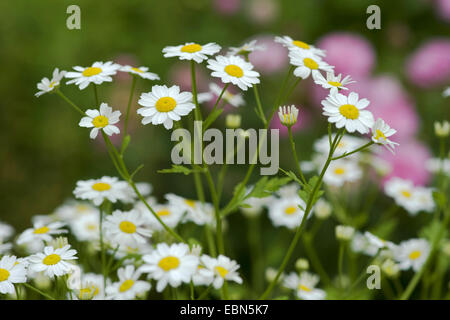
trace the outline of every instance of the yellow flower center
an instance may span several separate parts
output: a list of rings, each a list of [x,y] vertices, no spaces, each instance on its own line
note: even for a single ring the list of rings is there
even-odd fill
[[[82,75],[86,77],[90,77],[98,74],[102,72],[102,69],[98,67],[87,67],[82,73]]]
[[[193,200],[186,199],[184,200],[187,205],[193,208],[195,208],[195,201]]]
[[[122,232],[130,234],[135,233],[136,229],[136,225],[133,223],[129,221],[122,221],[119,226],[119,227]]]
[[[57,82],[53,81],[49,84],[49,88],[53,88],[56,83]]]
[[[92,223],[88,223],[87,225],[86,223],[86,229],[90,231],[93,231],[97,229],[97,225],[96,225]]]
[[[87,211],[89,207],[85,205],[81,204],[76,206],[76,210],[79,212],[83,212]]]
[[[143,73],[144,71],[138,68],[134,67],[132,67],[131,70],[132,70],[139,73]]]
[[[310,58],[304,58],[303,62],[306,67],[310,69],[318,69],[318,67],[319,67],[317,62]]]
[[[416,260],[417,259],[421,256],[421,252],[417,250],[415,251],[414,251],[409,254],[409,258],[412,260]]]
[[[343,85],[339,82],[335,81],[328,81],[328,85],[329,84],[333,86],[338,87],[342,86]]]
[[[405,197],[410,198],[411,196],[411,192],[407,190],[403,190],[402,192],[401,190],[401,194]]]
[[[47,233],[50,229],[46,226],[44,226],[40,228],[34,230],[34,234],[43,234]]]
[[[103,116],[104,115],[99,115],[92,120],[92,124],[97,128],[103,128],[108,125],[109,122],[107,117]]]
[[[307,292],[311,292],[311,289],[310,288],[306,286],[301,284],[300,286],[299,284],[299,290],[305,291]]]
[[[339,111],[345,118],[354,120],[358,118],[359,114],[359,110],[353,105],[349,104],[345,104],[345,105],[340,106]]]
[[[239,78],[243,76],[243,71],[239,66],[235,65],[227,65],[224,69],[224,70],[228,75]]]
[[[94,183],[96,184],[92,185],[92,189],[96,191],[103,192],[101,191],[106,191],[112,188],[111,187],[108,183],[98,182],[100,183]]]
[[[158,266],[162,269],[167,272],[171,270],[171,269],[175,269],[179,266],[180,262],[178,258],[173,256],[167,256],[159,261]]]
[[[8,270],[1,268],[0,269],[0,282],[7,280],[9,278],[10,274]]]
[[[46,265],[54,265],[58,263],[61,259],[61,257],[59,255],[55,254],[50,254],[44,258],[43,263]]]
[[[294,214],[297,210],[297,208],[293,206],[290,206],[285,209],[285,214],[289,215]]]
[[[385,140],[387,140],[385,135],[378,129],[377,128],[376,133],[375,140],[380,140],[378,139],[383,138]]]
[[[177,105],[176,100],[171,97],[162,97],[157,101],[155,105],[156,109],[160,112],[168,112],[173,110],[176,106]]]
[[[188,44],[190,45],[186,45],[181,48],[181,52],[192,53],[194,53],[200,51],[202,48],[202,46],[198,44]]]
[[[216,266],[215,269],[222,278],[226,278],[224,277],[228,274],[228,270],[220,266]]]
[[[342,168],[336,168],[334,171],[335,174],[340,175],[344,174],[345,172],[346,171]]]
[[[157,215],[161,217],[162,216],[167,216],[171,214],[172,213],[168,210],[166,209],[162,209],[164,210],[157,211]]]
[[[98,287],[94,285],[91,285],[84,288],[80,289],[79,296],[79,298],[83,300],[86,299],[91,299],[99,293],[99,289]]]
[[[119,291],[122,292],[128,291],[134,284],[134,281],[130,279],[128,279],[123,282],[119,288]]]
[[[310,46],[306,43],[298,40],[294,40],[292,43],[296,46],[303,49],[310,49]]]

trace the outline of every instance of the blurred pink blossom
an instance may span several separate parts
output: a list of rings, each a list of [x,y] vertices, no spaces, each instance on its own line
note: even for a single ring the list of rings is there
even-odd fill
[[[169,85],[176,85],[180,86],[181,90],[186,91],[191,91],[191,73],[190,64],[181,62],[174,65],[169,72],[169,79],[173,83]],[[203,66],[196,65],[196,72],[197,92],[204,92],[208,90],[208,86],[209,82],[208,77]]]
[[[446,21],[450,21],[450,0],[434,0],[434,5],[437,15]]]
[[[450,79],[450,40],[442,38],[436,38],[429,41],[416,50],[408,60],[406,66],[406,71],[410,81],[420,87],[430,87],[444,83]]]
[[[283,70],[287,66],[289,61],[287,49],[280,44],[274,41],[274,36],[270,35],[262,35],[252,39],[257,40],[257,45],[261,45],[265,47],[265,50],[261,50],[255,51],[249,54],[249,58],[250,62],[254,65],[256,69],[262,73],[270,74],[276,72]]]
[[[252,21],[259,24],[266,24],[274,21],[278,14],[279,10],[279,4],[278,0],[249,0],[248,3],[248,14]]]
[[[389,163],[392,167],[392,171],[383,179],[383,183],[393,176],[411,180],[418,185],[426,185],[430,179],[430,174],[425,167],[425,162],[432,157],[426,145],[418,141],[411,140],[403,142],[399,146],[395,148],[395,154],[393,154],[384,148],[380,155],[380,157]]]
[[[375,63],[375,53],[373,47],[366,39],[359,35],[351,33],[341,32],[338,32],[329,34],[322,38],[317,42],[317,46],[321,49],[326,50],[327,54],[324,60],[335,67],[335,73],[342,73],[346,75],[351,75],[354,79],[358,80],[369,75],[371,72]]]
[[[239,11],[241,4],[241,0],[214,0],[213,2],[213,6],[217,12],[218,12],[225,15],[232,15]]]

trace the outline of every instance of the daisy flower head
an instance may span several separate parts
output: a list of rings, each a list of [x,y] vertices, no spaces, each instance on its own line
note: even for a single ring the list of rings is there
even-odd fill
[[[145,243],[147,238],[151,236],[152,231],[144,227],[145,218],[144,220],[138,211],[134,210],[124,212],[116,209],[111,215],[107,216],[104,223],[105,233],[106,237],[114,244],[119,244],[135,246],[139,243]]]
[[[112,177],[104,176],[99,179],[93,179],[81,181],[77,181],[76,187],[73,192],[75,197],[79,199],[88,200],[93,200],[94,205],[98,206],[102,204],[104,200],[108,200],[114,203],[118,201],[128,201],[128,190],[129,186],[125,181],[121,181],[116,177]]]
[[[393,242],[385,240],[367,231],[364,234],[370,244],[378,248],[379,249],[386,249],[384,248],[390,249],[394,249],[396,246]]]
[[[286,126],[289,127],[293,125],[297,122],[298,118],[299,109],[297,108],[293,105],[289,106],[281,106],[280,105],[278,114],[281,123]]]
[[[208,203],[202,203],[201,201],[197,201],[172,194],[168,194],[164,197],[168,200],[169,205],[173,208],[177,208],[182,214],[186,213],[185,219],[193,222],[198,225],[212,224],[214,220],[213,211],[214,210],[212,204]]]
[[[405,180],[398,177],[393,177],[387,181],[384,185],[384,191],[388,196],[393,198],[396,204],[400,206],[413,215],[417,214],[422,208],[420,203],[418,200],[416,192],[416,188],[411,180]]]
[[[51,79],[46,78],[45,76],[37,85],[37,89],[40,90],[35,94],[36,98],[44,94],[52,91],[57,88],[60,84],[61,79],[65,76],[66,72],[67,71],[61,71],[60,72],[58,68],[55,68]]]
[[[165,243],[160,243],[152,253],[142,257],[144,264],[140,268],[141,271],[149,274],[149,277],[157,281],[157,285],[156,290],[161,293],[168,284],[172,287],[177,287],[184,283],[189,283],[193,275],[196,271],[199,263],[199,258],[191,253],[187,244],[181,243],[169,245]]]
[[[398,262],[401,270],[406,270],[412,268],[415,272],[419,271],[422,266],[426,261],[430,252],[430,245],[428,241],[424,239],[411,239],[406,241],[401,242],[393,251],[394,255],[394,259]]]
[[[257,45],[257,40],[250,40],[252,41],[246,43],[239,47],[230,47],[228,52],[227,55],[232,55],[230,56],[236,55],[240,55],[247,56],[251,53],[255,51],[263,51],[267,48],[263,45]]]
[[[14,233],[14,228],[8,224],[4,223],[0,221],[0,243],[4,240],[10,238]]]
[[[355,233],[355,229],[353,227],[344,225],[337,225],[335,229],[336,238],[339,240],[347,241],[352,239]]]
[[[175,206],[170,203],[164,204],[157,204],[153,206],[154,211],[159,218],[168,226],[171,228],[175,228],[179,224],[183,217],[184,213],[182,208]],[[146,223],[156,230],[160,231],[164,230],[161,224],[151,211],[143,204],[139,204],[138,209],[143,215],[147,222]]]
[[[98,85],[104,82],[112,82],[112,76],[116,74],[121,67],[120,65],[109,61],[105,63],[103,62],[95,62],[91,67],[87,67],[76,66],[72,68],[76,71],[67,72],[65,75],[66,78],[69,78],[73,80],[67,81],[67,84],[75,83],[75,85],[79,86],[80,91],[84,89],[91,83]]]
[[[325,50],[319,49],[314,46],[298,40],[293,40],[291,37],[287,36],[281,36],[283,37],[276,36],[275,38],[275,42],[277,42],[281,44],[290,50],[303,52],[304,53],[310,53],[319,56],[324,57],[326,54]]]
[[[97,137],[99,130],[103,130],[103,132],[109,136],[120,133],[120,129],[114,124],[118,123],[121,113],[119,110],[113,112],[111,107],[110,107],[105,103],[101,103],[99,110],[93,109],[89,109],[85,112],[87,116],[82,118],[79,123],[80,127],[92,128],[90,134],[90,138],[94,139]]]
[[[325,173],[323,179],[324,183],[328,185],[338,187],[342,186],[346,182],[354,182],[359,180],[362,176],[362,171],[360,167],[356,161],[345,159],[340,159],[331,162],[328,169]]]
[[[315,83],[321,86],[325,89],[329,89],[330,90],[334,88],[336,88],[340,90],[348,90],[347,86],[346,85],[357,82],[352,80],[350,76],[348,74],[346,77],[342,78],[342,74],[337,75],[337,76],[332,72],[326,72],[326,79],[320,72],[316,72],[312,74]]]
[[[77,240],[82,241],[95,241],[99,239],[99,233],[100,229],[99,222],[99,217],[100,215],[98,211],[91,214],[81,216],[80,218],[74,220],[69,223],[71,230]]]
[[[285,287],[289,288],[295,291],[298,297],[299,298],[305,300],[324,300],[326,295],[325,291],[316,288],[316,286],[319,281],[319,276],[314,274],[304,271],[299,276],[297,273],[293,272],[286,276],[283,281]]]
[[[143,116],[142,123],[145,125],[151,123],[154,125],[163,124],[166,129],[171,129],[173,126],[173,121],[177,121],[181,119],[181,116],[184,116],[190,113],[196,107],[192,102],[192,93],[188,92],[180,92],[180,88],[175,85],[169,88],[164,85],[154,85],[151,92],[141,94],[138,104],[144,107],[138,109],[137,113]]]
[[[146,281],[139,280],[142,273],[139,269],[137,271],[133,265],[129,265],[118,269],[117,273],[119,281],[111,284],[111,285],[106,287],[106,296],[114,300],[131,300],[144,293],[145,293],[151,289],[151,285]]]
[[[226,256],[220,255],[216,258],[213,258],[207,255],[202,255],[200,259],[200,265],[197,276],[193,278],[194,284],[196,280],[204,285],[212,284],[215,289],[218,289],[222,287],[225,281],[233,281],[239,284],[242,284],[242,279],[237,271],[240,267],[236,261],[232,260]]]
[[[164,57],[168,58],[169,57],[179,57],[180,60],[193,60],[198,63],[202,63],[204,60],[208,59],[208,56],[212,56],[221,50],[221,47],[215,43],[210,43],[202,45],[196,43],[190,42],[183,45],[173,46],[169,46],[165,47],[162,51],[164,53]]]
[[[24,264],[18,262],[16,256],[8,256],[6,255],[1,258],[0,263],[0,294],[13,294],[15,290],[13,285],[17,283],[22,283],[26,282],[26,278],[27,272]]]
[[[237,108],[244,105],[246,103],[245,102],[241,93],[233,93],[228,89],[227,88],[223,94],[221,99],[232,106]],[[217,99],[223,91],[223,87],[220,86],[213,82],[212,81],[209,85],[209,92],[203,94],[208,94],[208,99],[206,99],[207,95],[204,95],[205,99],[203,99],[203,102],[212,100],[213,99]],[[201,99],[200,99],[202,94],[200,94],[199,97],[199,103]]]
[[[70,249],[71,245],[67,245],[62,248],[58,248],[56,249],[51,246],[46,246],[42,252],[32,255],[28,258],[30,265],[30,269],[35,272],[44,272],[47,276],[51,277],[56,276],[61,276],[70,273],[74,269],[74,265],[68,262],[72,260],[79,259],[75,256],[78,252],[74,249]]]
[[[89,216],[98,213],[98,209],[90,203],[82,201],[77,201],[72,199],[67,201],[60,206],[55,209],[54,214],[58,220],[69,222],[76,220],[85,216]]]
[[[364,144],[367,143],[367,139],[363,138],[356,137],[351,135],[344,135],[341,139],[337,145],[333,154],[335,156],[340,156],[344,154],[344,153],[348,153],[358,148]],[[324,156],[327,156],[330,150],[329,136],[327,134],[313,143],[314,150]],[[358,153],[354,153],[348,156],[350,158],[354,158],[358,156]],[[332,134],[332,142],[335,138],[336,134]]]
[[[450,159],[448,158],[441,159],[439,158],[430,158],[425,162],[425,166],[428,171],[436,174],[441,172],[445,175],[450,176]]]
[[[394,150],[395,146],[399,145],[399,144],[388,139],[388,138],[396,133],[396,130],[390,127],[383,119],[379,118],[378,118],[373,125],[371,129],[372,133],[372,141],[378,144],[384,145],[390,152],[394,153]]]
[[[304,215],[304,208],[306,208],[306,205],[300,197],[296,196],[293,197],[277,199],[268,205],[269,211],[268,209],[269,217],[274,225],[275,226],[284,226],[290,229],[294,229],[295,227],[299,226]],[[299,208],[300,205],[303,209]]]
[[[18,245],[39,241],[43,241],[48,242],[52,240],[52,236],[58,234],[67,233],[68,230],[62,229],[66,224],[62,222],[53,222],[48,224],[44,224],[41,222],[36,222],[33,227],[27,229],[18,237],[17,242]]]
[[[237,86],[241,89],[245,91],[250,87],[260,82],[259,78],[260,74],[256,71],[253,70],[253,66],[250,62],[246,62],[243,58],[236,56],[224,56],[220,55],[215,57],[215,59],[209,59],[207,67],[213,71],[211,74],[214,77],[220,78],[223,83],[231,83]]]
[[[365,235],[360,232],[355,232],[351,240],[351,248],[353,252],[358,253],[363,253],[369,256],[374,256],[378,253],[379,249],[379,247],[371,243]]]
[[[153,80],[160,80],[160,78],[156,73],[148,72],[149,68],[144,66],[137,67],[129,66],[131,65],[126,65],[120,67],[119,71],[124,72],[126,72],[133,75],[136,75],[144,79]]]
[[[350,92],[348,96],[341,94],[336,90],[331,90],[330,94],[321,103],[323,107],[323,115],[327,116],[330,123],[335,123],[337,128],[341,128],[345,127],[346,131],[352,133],[356,131],[362,134],[366,134],[373,125],[374,121],[372,113],[367,110],[363,110],[371,103],[366,98],[359,99],[359,95],[354,92]]]
[[[321,72],[319,70],[327,72],[332,72],[334,67],[329,65],[324,61],[317,55],[309,53],[305,53],[300,51],[295,50],[291,50],[289,53],[290,63],[294,66],[296,66],[294,73],[295,76],[304,79],[308,78],[312,74]]]
[[[70,287],[75,295],[71,296],[76,300],[105,300],[105,293],[103,281],[103,276],[98,274],[92,273],[86,273],[81,275],[81,280],[78,273],[72,273],[69,277],[68,283],[73,276],[75,282],[76,282],[75,286]]]

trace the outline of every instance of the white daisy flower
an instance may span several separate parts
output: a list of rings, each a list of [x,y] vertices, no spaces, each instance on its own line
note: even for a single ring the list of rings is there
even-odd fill
[[[344,135],[340,141],[337,145],[335,150],[333,156],[340,156],[344,154],[344,153],[348,153],[360,147],[368,142],[368,140],[364,138],[357,137],[349,135]],[[322,155],[327,156],[330,150],[329,137],[330,136],[326,135],[321,138],[315,141],[313,146],[314,150]],[[357,152],[353,154],[348,156],[350,158],[359,156]],[[337,134],[332,134],[332,142],[334,139]]]
[[[289,106],[280,106],[279,109],[278,115],[281,123],[286,126],[291,126],[295,124],[297,122],[298,118],[298,114],[299,110],[293,105]]]
[[[44,94],[52,91],[60,85],[60,83],[61,79],[65,76],[66,72],[67,71],[62,71],[60,72],[58,68],[55,68],[53,72],[52,78],[50,80],[46,77],[43,78],[40,83],[36,84],[39,91],[34,96],[38,97]]]
[[[0,241],[0,255],[2,255],[10,253],[13,246],[13,244],[11,243],[2,243],[2,241]]]
[[[120,65],[109,61],[105,63],[103,62],[95,62],[91,67],[87,67],[76,66],[72,68],[77,72],[67,72],[65,75],[66,78],[71,78],[72,80],[67,81],[67,84],[75,83],[79,88],[81,90],[85,89],[91,82],[98,85],[104,82],[112,82],[112,78],[111,76],[116,74],[121,67]]]
[[[117,259],[121,259],[129,255],[137,255],[142,256],[142,255],[151,253],[153,251],[153,247],[150,243],[146,242],[144,243],[136,243],[132,245],[130,245],[120,244],[116,252],[114,257]],[[115,250],[115,248],[110,250],[111,255]]]
[[[300,189],[298,183],[290,183],[281,187],[276,191],[276,195],[277,195],[282,198],[298,197],[298,192]]]
[[[90,134],[90,138],[94,139],[97,137],[99,130],[102,130],[109,136],[120,133],[120,129],[116,126],[114,124],[118,123],[121,113],[119,110],[113,112],[111,107],[110,107],[105,103],[101,103],[99,110],[93,109],[89,109],[85,112],[87,116],[82,118],[79,123],[79,126],[88,128],[92,128]]]
[[[286,276],[283,282],[285,287],[289,288],[295,291],[298,297],[299,298],[305,300],[321,300],[325,299],[326,295],[325,291],[315,288],[319,280],[319,276],[313,274],[305,271],[298,275],[297,273],[293,272]]]
[[[435,204],[432,193],[433,190],[431,188],[421,187],[416,187],[415,190],[414,195],[417,200],[418,203],[421,211],[429,212],[429,213],[433,212],[435,208]]]
[[[399,144],[388,139],[388,137],[389,137],[396,133],[396,130],[392,128],[380,118],[378,118],[373,125],[371,129],[372,133],[372,141],[378,144],[384,145],[390,152],[394,153],[394,150],[395,146],[399,145]]]
[[[112,177],[104,176],[99,179],[93,179],[82,181],[78,181],[75,189],[73,192],[76,198],[87,200],[92,200],[95,205],[98,206],[102,204],[105,199],[106,199],[114,203],[118,200],[122,201],[127,199],[129,185],[124,181],[119,181],[118,177]]]
[[[252,217],[257,216],[263,211],[264,207],[267,207],[268,205],[274,198],[270,196],[262,198],[260,198],[253,197],[247,198],[244,202],[245,206],[246,205],[251,207],[248,207],[244,206],[240,208],[244,215],[248,217]]]
[[[6,256],[6,255],[1,258],[0,263],[0,294],[13,294],[15,291],[14,284],[19,283],[24,283],[27,281],[26,277],[27,273],[26,270],[25,265],[17,262],[16,256]]]
[[[251,87],[255,84],[260,83],[259,77],[260,75],[259,73],[253,70],[253,65],[240,57],[236,56],[228,56],[228,57],[219,55],[214,58],[216,59],[209,59],[207,67],[213,71],[211,74],[214,78],[215,77],[221,78],[222,83],[231,83],[237,86],[241,89],[245,91]]]
[[[126,72],[134,75],[138,75],[140,77],[144,79],[153,80],[160,80],[160,78],[157,74],[147,71],[150,69],[149,68],[144,66],[138,67],[134,67],[129,65],[125,65],[120,68],[119,71]]]
[[[152,184],[145,182],[139,182],[135,184],[139,192],[142,196],[146,197],[150,195],[153,189],[153,188]]]
[[[128,265],[118,269],[117,273],[118,275],[119,281],[111,284],[110,286],[107,286],[106,291],[107,297],[116,300],[133,300],[138,296],[149,291],[151,288],[150,282],[139,280],[142,273],[139,269],[135,271],[135,267],[132,265]]]
[[[170,206],[173,208],[178,208],[182,213],[186,213],[185,220],[191,221],[198,225],[212,224],[214,220],[214,209],[211,203],[204,203],[197,201],[181,197],[174,194],[168,194],[164,196],[168,201]]]
[[[171,287],[177,287],[184,283],[189,283],[193,275],[196,271],[199,263],[199,258],[196,256],[190,253],[189,246],[183,243],[175,244],[169,246],[165,243],[159,243],[151,254],[143,256],[144,265],[139,268],[143,272],[149,273],[149,277],[157,281],[156,291],[162,292],[168,283]]]
[[[304,210],[306,206],[305,202],[297,196],[295,197],[283,198],[274,200],[273,202],[268,205],[268,209],[269,217],[274,225],[275,226],[284,226],[290,229],[293,229],[300,225],[304,215]],[[303,208],[304,209],[299,208],[299,204]]]
[[[223,285],[225,280],[229,281],[233,281],[239,284],[242,284],[242,279],[237,271],[240,267],[236,261],[232,260],[226,256],[220,255],[216,258],[213,258],[207,255],[202,255],[200,259],[200,264],[197,273],[193,278],[194,285],[208,285],[212,284],[215,289],[220,289]]]
[[[213,99],[217,99],[223,91],[223,87],[221,87],[212,81],[209,85],[209,90],[211,91],[204,93],[199,93],[198,98],[199,103],[210,101]],[[226,89],[222,96],[221,101],[224,101],[234,107],[239,107],[245,104],[242,94],[238,93],[235,94]]]
[[[346,85],[357,82],[352,80],[350,76],[348,75],[342,79],[342,75],[340,74],[336,76],[333,72],[326,72],[326,79],[320,72],[316,72],[312,74],[315,83],[321,86],[325,89],[330,89],[335,88],[343,90],[348,90],[347,86]]]
[[[434,124],[435,135],[438,137],[442,138],[446,138],[450,133],[450,122],[446,120],[445,120],[441,122],[435,121]]]
[[[98,274],[92,273],[86,273],[81,275],[81,279],[77,279],[75,287],[70,287],[73,293],[72,298],[75,300],[105,300],[105,293],[103,280],[103,276]],[[71,279],[71,277],[74,277],[75,273],[72,273],[69,277],[69,282]]]
[[[410,268],[417,272],[423,265],[426,261],[430,252],[430,245],[428,241],[424,239],[412,239],[405,241],[401,242],[393,251],[394,255],[394,259],[398,262],[401,270],[406,270]]]
[[[200,63],[207,59],[209,55],[210,56],[215,54],[221,50],[221,47],[215,43],[210,43],[203,45],[198,44],[190,42],[183,45],[173,46],[169,46],[165,47],[162,51],[164,53],[164,57],[179,57],[180,60],[194,60],[195,62]]]
[[[14,233],[14,228],[8,224],[1,222],[0,223],[0,243],[4,240],[5,240],[11,237]]]
[[[99,213],[98,208],[87,202],[73,200],[69,200],[62,205],[55,209],[54,214],[57,220],[67,221],[68,222],[75,221],[85,216],[90,216],[90,215]]]
[[[179,224],[183,217],[184,212],[182,208],[169,204],[157,204],[151,205],[156,214],[167,226],[171,228],[175,228]],[[146,219],[146,223],[150,225],[154,229],[159,231],[163,231],[164,229],[160,222],[156,219],[152,212],[140,201],[135,207],[142,215]]]
[[[100,228],[99,223],[100,215],[98,211],[91,214],[81,216],[81,217],[70,222],[70,227],[72,232],[78,241],[95,241],[99,240],[99,234]]]
[[[35,223],[32,228],[27,229],[21,233],[17,240],[17,244],[21,245],[27,243],[43,241],[48,242],[52,240],[52,236],[58,234],[67,233],[67,230],[61,228],[65,226],[66,224],[62,222],[53,222],[48,224],[39,223]]]
[[[337,225],[335,228],[335,234],[337,239],[346,241],[351,240],[354,234],[355,234],[355,230],[353,227],[344,225]]]
[[[184,116],[190,113],[196,107],[192,102],[192,93],[188,92],[180,92],[180,88],[176,85],[169,88],[166,86],[154,85],[151,92],[141,94],[140,98],[138,102],[143,108],[138,108],[137,113],[143,116],[142,123],[145,125],[151,123],[154,125],[163,124],[166,129],[171,129],[173,125],[173,121],[177,121],[181,119],[181,116]]]
[[[411,214],[414,215],[421,211],[422,207],[419,201],[416,193],[416,189],[412,181],[402,179],[397,177],[393,177],[387,181],[384,186],[384,190],[387,195],[391,197],[395,200],[396,204],[402,207]]]
[[[359,232],[355,232],[354,236],[352,237],[351,246],[352,251],[358,253],[363,253],[370,256],[374,256],[378,253],[379,249],[379,247],[371,242],[365,235]]]
[[[282,45],[290,50],[297,50],[301,52],[311,53],[315,55],[324,57],[326,54],[325,50],[319,49],[314,46],[298,40],[294,40],[290,37],[289,36],[285,36],[281,37],[277,36],[275,38],[275,42],[282,44]]]
[[[134,210],[124,212],[116,209],[111,215],[107,216],[104,223],[105,235],[113,244],[118,244],[135,246],[139,243],[146,243],[146,238],[151,237],[152,231],[144,227],[145,220],[138,211]]]
[[[227,55],[240,55],[247,56],[254,51],[263,51],[267,48],[263,45],[257,45],[257,40],[251,40],[250,42],[246,43],[239,47],[230,47],[228,52]]]
[[[364,110],[370,103],[368,99],[359,99],[358,93],[351,92],[348,97],[337,92],[337,90],[332,90],[325,100],[322,100],[323,110],[323,115],[327,116],[330,123],[335,123],[337,128],[341,128],[345,127],[346,131],[351,133],[357,131],[363,134],[367,134],[374,123],[373,115],[370,111]]]
[[[393,243],[393,242],[382,239],[379,237],[367,231],[364,234],[365,238],[366,237],[370,244],[378,248],[379,249],[384,249],[386,248],[391,250],[397,246]]]
[[[313,208],[315,216],[320,219],[326,219],[331,215],[332,211],[332,207],[329,202],[328,202],[322,198],[320,198],[315,204]]]
[[[354,182],[358,180],[362,177],[362,171],[360,167],[357,162],[350,160],[344,159],[340,159],[331,162],[327,170],[324,175],[323,180],[325,184],[338,187],[342,186],[346,182]]]
[[[332,72],[334,67],[329,65],[318,56],[314,54],[301,52],[302,51],[292,50],[289,52],[289,56],[291,65],[296,66],[294,73],[295,76],[304,79],[308,78],[312,74],[321,72],[319,70],[327,72]]]
[[[432,159],[428,159],[425,163],[425,168],[432,173],[437,174],[441,172],[446,175],[450,177],[450,159],[448,158],[443,159],[437,158],[430,158]]]
[[[450,86],[448,87],[443,91],[442,96],[445,97],[449,97],[450,95]]]
[[[35,272],[44,272],[47,276],[51,277],[56,276],[61,276],[69,273],[73,270],[74,266],[68,261],[79,259],[75,256],[78,252],[74,249],[70,249],[70,245],[64,246],[66,247],[56,249],[51,246],[46,246],[42,252],[29,256],[30,269]]]

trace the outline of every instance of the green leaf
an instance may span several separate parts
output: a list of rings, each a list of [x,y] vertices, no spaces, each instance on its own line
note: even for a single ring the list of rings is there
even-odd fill
[[[168,169],[164,169],[156,171],[159,173],[182,173],[186,175],[188,175],[195,172],[203,172],[203,169],[191,169],[184,166],[178,165],[172,165],[172,168]]]
[[[444,210],[446,207],[446,202],[447,200],[445,195],[443,192],[436,190],[434,191],[433,191],[432,195],[435,202],[438,206],[439,207]]]
[[[269,196],[279,189],[282,186],[288,183],[292,179],[289,177],[285,177],[281,178],[275,177],[270,179],[266,176],[265,176],[258,181],[249,193],[245,198],[255,197],[258,198],[263,198]]]
[[[124,138],[123,140],[122,147],[120,153],[122,155],[123,155],[129,144],[131,139],[131,137],[128,133]]]

